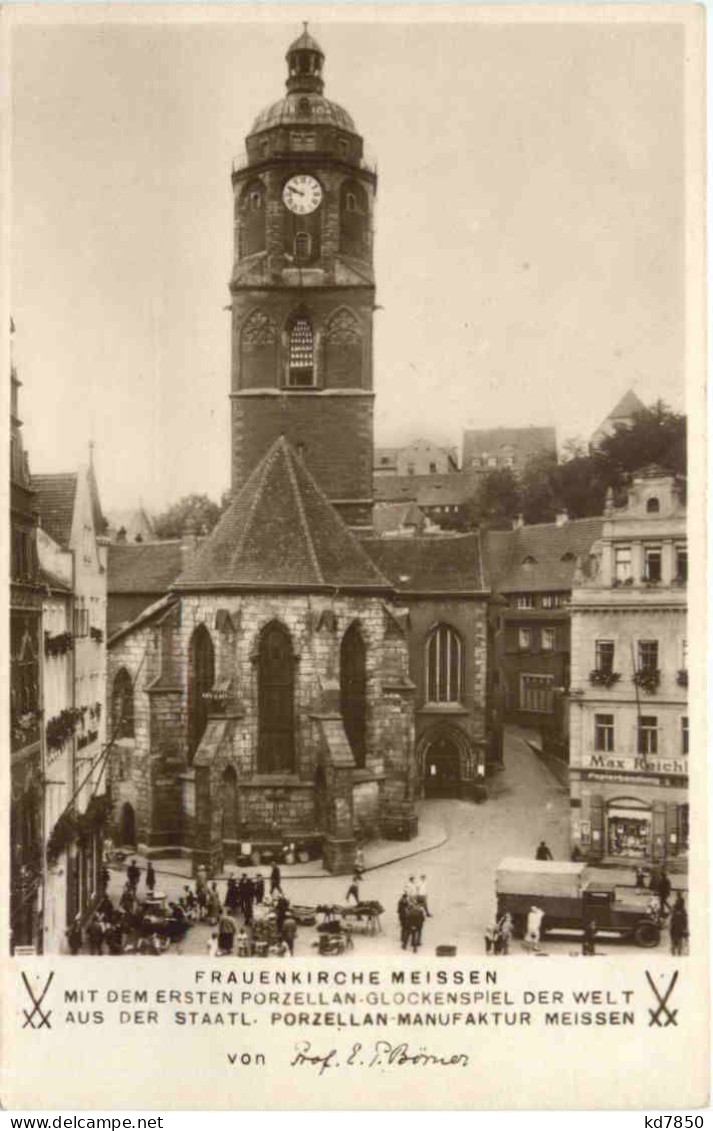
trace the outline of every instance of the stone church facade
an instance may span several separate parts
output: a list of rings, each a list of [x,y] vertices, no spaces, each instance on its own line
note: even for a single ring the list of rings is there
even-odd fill
[[[373,391],[372,366],[374,173],[362,163],[362,142],[347,112],[323,96],[322,51],[307,31],[288,49],[287,95],[259,115],[247,140],[247,162],[232,173],[235,198],[235,261],[230,285],[233,315],[231,504],[212,533],[183,557],[172,583],[109,640],[109,676],[114,744],[111,783],[117,839],[155,856],[185,854],[214,873],[246,850],[280,852],[285,843],[319,856],[333,873],[352,869],[357,841],[381,835],[409,838],[417,829],[415,801],[424,794],[426,773],[453,795],[482,799],[488,734],[487,594],[478,535],[415,536],[405,547],[383,547],[373,535]],[[152,545],[134,548],[146,570]],[[132,569],[122,558],[123,585]]]

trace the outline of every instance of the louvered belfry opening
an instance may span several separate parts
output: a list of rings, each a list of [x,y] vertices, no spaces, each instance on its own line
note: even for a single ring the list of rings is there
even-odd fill
[[[289,342],[289,386],[297,388],[304,387],[311,387],[314,383],[314,339],[312,325],[308,317],[300,316],[292,323]]]
[[[258,773],[288,773],[294,770],[295,753],[294,732],[294,669],[295,661],[289,632],[281,625],[274,621],[264,629],[260,639],[258,659],[258,694],[259,728]]]

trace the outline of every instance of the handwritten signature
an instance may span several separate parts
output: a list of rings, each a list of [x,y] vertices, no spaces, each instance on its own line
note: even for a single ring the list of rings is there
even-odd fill
[[[291,1062],[291,1067],[313,1067],[321,1077],[327,1070],[343,1067],[377,1068],[382,1069],[394,1067],[468,1067],[469,1057],[464,1053],[455,1053],[442,1055],[431,1053],[423,1046],[414,1049],[406,1042],[395,1044],[385,1040],[380,1040],[366,1047],[357,1041],[341,1053],[336,1047],[324,1052],[314,1051],[311,1041],[300,1041],[294,1047],[294,1057]]]

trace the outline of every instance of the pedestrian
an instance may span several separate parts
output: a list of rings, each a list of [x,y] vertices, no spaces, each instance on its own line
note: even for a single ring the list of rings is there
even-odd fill
[[[89,951],[90,955],[103,955],[104,927],[99,915],[95,914],[91,917],[87,930],[87,936],[89,944]]]
[[[290,956],[294,956],[294,948],[297,929],[297,923],[294,917],[288,913],[283,922],[281,936],[288,949]]]
[[[287,914],[289,906],[289,902],[285,896],[281,894],[276,903],[275,910],[275,918],[277,931],[280,936],[282,935],[282,930]]]
[[[509,955],[510,944],[513,934],[513,921],[509,912],[506,912],[501,918],[497,925],[500,945],[500,954]]]
[[[120,918],[116,917],[108,928],[105,936],[110,956],[117,956],[123,954],[123,933]]]
[[[218,928],[218,950],[221,955],[228,955],[232,954],[236,929],[236,924],[232,917],[225,911],[220,917]]]
[[[364,855],[363,845],[359,844],[356,849],[355,856],[354,871],[360,878],[365,870]]]
[[[425,915],[423,908],[412,900],[407,913],[408,931],[408,942],[412,947],[415,954],[422,941],[422,934]]]
[[[544,915],[544,911],[536,906],[533,905],[530,910],[527,919],[525,944],[527,949],[539,953],[540,951],[540,938],[542,922]]]
[[[255,898],[255,903],[262,904],[265,894],[265,882],[264,878],[260,872],[258,872],[255,877],[253,883]]]
[[[408,914],[410,903],[406,890],[404,890],[397,904],[397,915],[399,920],[401,941],[402,949],[406,949],[408,942]]]
[[[356,872],[353,875],[352,881],[347,890],[345,898],[345,902],[348,902],[352,896],[356,905],[360,903],[359,889],[360,877]]]
[[[420,878],[416,882],[416,902],[423,907],[426,917],[432,917],[431,913],[428,907],[427,894],[427,882],[425,874],[421,874]]]
[[[207,918],[210,925],[216,925],[220,917],[222,904],[220,898],[217,888],[217,884],[214,880],[207,892],[206,905]]]
[[[72,923],[66,932],[66,935],[71,954],[76,956],[81,950],[83,941],[83,937],[80,918],[78,913]]]
[[[646,874],[645,869],[641,866],[637,866],[635,874],[635,885],[637,889],[644,889],[646,886]]]
[[[541,840],[536,852],[536,860],[547,861],[553,860],[553,856],[551,851],[545,841]]]
[[[253,912],[254,900],[254,888],[251,879],[245,874],[244,882],[242,906],[245,925],[248,927],[252,924],[254,916]]]
[[[669,925],[670,939],[670,951],[673,956],[683,956],[685,941],[688,937],[688,917],[683,897],[679,892],[676,898],[671,916]]]
[[[227,888],[225,900],[225,905],[231,914],[235,914],[239,902],[238,885],[232,872],[227,881]]]
[[[416,887],[415,876],[411,875],[408,880],[405,886],[405,892],[409,899],[415,900],[416,894]]]
[[[659,879],[658,886],[658,891],[661,915],[666,914],[669,910],[669,906],[668,902],[672,889],[671,881],[667,873],[665,868],[662,868]]]
[[[587,920],[584,929],[582,943],[582,955],[592,956],[596,954],[595,943],[597,932],[597,925],[595,919]]]
[[[141,870],[137,865],[136,860],[133,858],[127,868],[127,879],[130,886],[135,890],[138,886],[140,880]]]
[[[217,932],[212,932],[206,944],[206,949],[208,957],[216,957],[218,954],[218,936]]]
[[[270,880],[270,891],[271,895],[275,891],[281,891],[281,870],[276,862],[271,869]]]
[[[496,926],[491,925],[486,928],[484,936],[486,954],[496,953],[496,945],[498,934],[497,924]]]
[[[147,867],[145,881],[147,891],[153,896],[156,884],[156,875],[152,864],[149,860]]]

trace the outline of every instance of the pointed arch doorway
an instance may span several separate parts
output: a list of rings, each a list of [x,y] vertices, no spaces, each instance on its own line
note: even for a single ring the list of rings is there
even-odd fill
[[[424,750],[424,797],[429,798],[456,798],[461,796],[461,763],[459,746],[451,734],[442,731],[435,734],[427,743]]]

